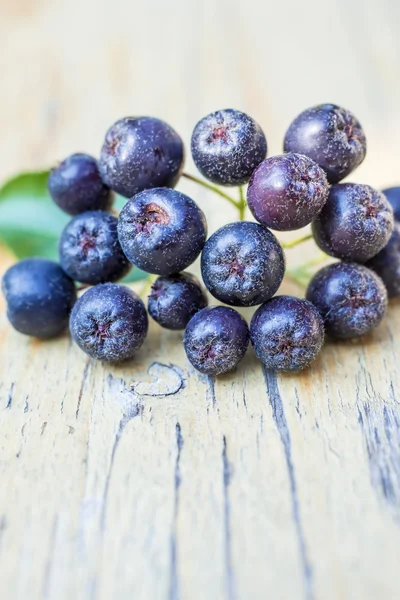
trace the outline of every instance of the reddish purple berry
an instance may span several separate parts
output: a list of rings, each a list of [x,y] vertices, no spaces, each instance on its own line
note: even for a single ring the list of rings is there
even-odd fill
[[[293,153],[270,157],[263,161],[254,171],[250,181],[247,193],[248,205],[256,220],[266,226],[276,230],[285,231],[299,229],[310,223],[319,214],[327,199],[329,191],[329,187],[325,173],[315,162],[306,156]]]

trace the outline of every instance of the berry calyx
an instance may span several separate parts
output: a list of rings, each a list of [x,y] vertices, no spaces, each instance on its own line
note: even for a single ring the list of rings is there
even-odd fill
[[[254,169],[265,157],[267,153],[267,144],[265,136],[259,125],[248,115],[240,111],[232,109],[226,109],[209,114],[198,122],[192,134],[191,145],[193,159],[201,174],[214,183],[222,185],[239,186],[247,183]]]
[[[193,200],[180,192],[167,188],[156,188],[141,192],[127,202],[121,212],[118,219],[118,237],[124,253],[130,262],[149,273],[164,275],[169,275],[180,272],[193,263],[203,248],[207,234],[207,226],[204,214]]]

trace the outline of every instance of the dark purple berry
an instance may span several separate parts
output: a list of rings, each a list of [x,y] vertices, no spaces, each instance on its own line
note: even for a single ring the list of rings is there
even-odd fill
[[[126,275],[133,267],[124,254],[118,240],[117,225],[117,218],[105,211],[89,211],[73,218],[64,229],[61,236],[59,246],[59,255],[61,266],[72,279],[83,283],[94,284],[117,281]]]
[[[306,296],[316,307],[324,321],[326,331],[332,338],[352,338],[364,335],[373,330],[381,321],[385,313],[387,305],[387,291],[381,279],[372,271],[364,266],[352,263],[335,263],[320,270],[311,280],[308,287]]]
[[[284,276],[285,266],[284,254],[278,241],[272,233],[265,227],[256,223],[242,221],[226,225],[215,232],[207,241],[204,247],[201,260],[202,277],[205,285],[212,295],[222,302],[236,306],[252,306],[260,304],[273,296],[279,287]]]
[[[382,279],[387,289],[389,298],[400,297],[400,223],[395,222],[395,226],[391,237],[387,245],[375,256],[366,263],[366,266],[376,272]]]
[[[119,120],[108,130],[100,155],[99,166],[103,180],[114,190],[120,194],[129,198],[143,190],[158,187],[173,187],[177,184],[183,167],[184,157],[184,149],[182,140],[173,128],[163,121],[152,117],[127,117]]]
[[[319,353],[322,347],[324,339],[324,324],[316,308],[306,300],[290,296],[278,296],[268,301],[258,308],[252,319],[250,327],[250,334],[253,347],[260,361],[269,369],[281,371],[297,371],[309,366]]]
[[[329,187],[325,173],[315,162],[306,156],[294,153],[290,153],[285,155],[275,156],[265,159],[254,171],[249,184],[247,194],[248,205],[256,220],[262,224],[275,230],[286,231],[298,229],[308,225],[319,214],[327,199],[329,191]]]
[[[247,323],[238,312],[231,308],[220,306],[211,306],[196,313],[189,322],[186,328],[184,336],[184,347],[189,361],[199,372],[211,375],[217,375],[228,372],[236,367],[245,354],[249,343],[249,333]]]
[[[71,215],[75,215],[90,210],[109,210],[113,202],[113,195],[110,189],[101,179],[97,162],[94,158],[86,154],[80,153],[71,155],[51,171],[48,180],[48,189],[55,203],[64,211]]]
[[[255,167],[267,156],[267,141],[261,128],[250,116],[237,110],[227,109],[217,111],[208,115],[199,121],[192,134],[191,147],[193,159],[197,167],[204,177],[217,184],[238,186],[247,183]]]
[[[392,187],[382,191],[392,206],[394,212],[394,216],[395,220],[400,221],[400,186],[396,187]]]
[[[284,148],[285,152],[294,152],[307,155],[316,162],[325,170],[330,184],[338,183],[364,161],[366,153],[366,138],[360,123],[350,111],[333,104],[323,104],[308,109],[303,112],[293,121],[285,135]]]
[[[148,320],[145,307],[138,295],[125,286],[111,283],[97,285],[87,290],[79,299],[75,305],[70,318],[70,329],[73,338],[80,348],[91,357],[108,362],[118,362],[132,358],[142,344],[147,334],[148,326]]]
[[[152,286],[148,301],[148,310],[151,317],[160,325],[165,328],[173,330],[179,330],[184,329],[189,321],[195,313],[207,306],[208,302],[207,297],[198,280],[189,273],[185,272],[165,277],[158,277]]]
[[[54,337],[67,327],[70,312],[76,300],[76,290],[73,282],[57,263],[43,258],[27,258],[9,268],[2,279],[2,290],[7,303],[7,315],[10,322],[15,329],[21,333],[43,339]]]
[[[207,235],[207,226],[204,214],[194,201],[187,196],[177,191],[166,188],[157,188],[152,190],[143,191],[132,198],[126,203],[119,216],[118,225],[118,235],[123,250],[128,259],[135,265],[147,272],[163,275],[168,275],[180,272],[193,263],[203,248]]]
[[[312,225],[313,235],[318,246],[329,255],[349,261],[364,262],[376,255],[388,242],[393,228],[393,211],[384,194],[367,185],[346,183],[332,186],[326,204],[317,218]]]

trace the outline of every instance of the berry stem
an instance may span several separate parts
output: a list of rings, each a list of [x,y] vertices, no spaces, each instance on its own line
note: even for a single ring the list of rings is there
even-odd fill
[[[313,238],[312,234],[308,234],[306,235],[289,242],[283,243],[285,242],[281,242],[282,247],[286,249],[289,249],[294,247]]]
[[[189,180],[210,190],[219,195],[228,201],[240,211],[241,209],[241,204],[233,198],[221,190],[217,187],[202,180],[190,174],[183,172],[182,176]]]
[[[325,262],[329,257],[330,259],[329,255],[322,251],[320,251],[317,256],[299,266],[304,269],[308,269],[311,267],[319,265],[323,262]]]
[[[306,288],[311,278],[311,276],[305,273],[301,273],[299,269],[295,269],[291,270],[287,270],[285,273],[285,277],[286,277],[294,282],[301,287],[302,287]]]
[[[292,269],[287,270],[285,274],[288,278],[294,281],[302,287],[307,287],[308,284],[313,274],[312,268],[319,265],[327,260],[329,256],[323,252],[320,252],[316,257]]]
[[[244,190],[243,186],[239,186],[239,201],[238,206],[239,216],[239,220],[243,221],[245,218],[245,214],[247,203],[245,197]]]

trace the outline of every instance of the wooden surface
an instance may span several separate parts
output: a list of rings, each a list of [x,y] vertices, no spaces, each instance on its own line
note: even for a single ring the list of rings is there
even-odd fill
[[[105,366],[87,359],[66,336],[46,343],[25,339],[8,326],[2,303],[0,321],[0,576],[2,600],[105,600],[262,600],[266,598],[318,600],[392,600],[400,598],[400,304],[390,306],[387,320],[365,341],[328,344],[312,369],[295,377],[264,372],[251,351],[236,372],[214,380],[194,373],[184,357],[181,333],[168,333],[154,326],[136,361],[120,367]],[[48,166],[73,151],[98,152],[105,130],[118,116],[148,114],[165,118],[188,140],[194,123],[210,110],[231,106],[248,111],[265,127],[271,153],[280,152],[284,130],[297,112],[320,101],[333,101],[352,109],[364,124],[369,140],[368,159],[353,178],[380,187],[400,181],[399,3],[391,0],[352,0],[287,2],[222,0],[151,2],[76,0],[1,0],[1,119],[0,172],[2,178],[23,169]],[[207,212],[211,232],[235,215],[222,201],[186,182],[179,187],[193,196]],[[313,253],[311,244],[287,254],[290,265]],[[1,261],[2,271],[11,259],[4,252]],[[295,287],[285,286],[284,291],[300,293]],[[187,170],[194,172],[189,156]]]

